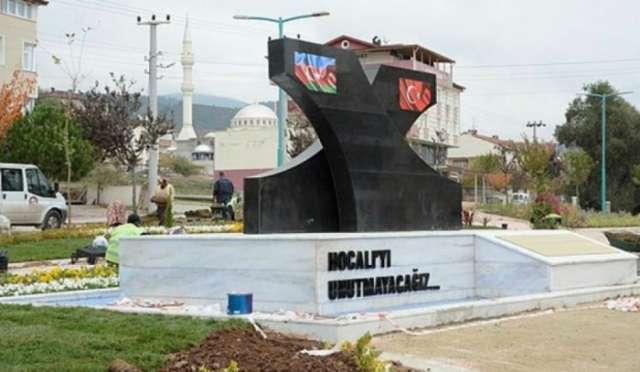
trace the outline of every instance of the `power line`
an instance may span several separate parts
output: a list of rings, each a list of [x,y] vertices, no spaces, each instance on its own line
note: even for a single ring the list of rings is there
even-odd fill
[[[144,56],[144,51],[138,49],[126,47],[120,47],[116,45],[102,42],[87,42],[87,47],[91,47],[102,50],[107,49],[119,51],[123,53],[127,53],[127,57],[131,57],[131,52],[134,52]],[[206,59],[198,59],[197,63],[200,64],[223,65],[249,67],[267,67],[267,63],[259,64],[261,63],[249,63],[229,61],[222,61]],[[51,38],[51,40],[48,36],[40,40],[46,43],[57,44],[63,45],[64,43],[63,39]],[[167,51],[163,51],[163,54],[167,55],[180,56],[182,53]],[[93,53],[99,55],[107,55],[99,53]]]
[[[76,8],[80,8],[117,15],[129,17],[134,17],[141,12],[145,12],[154,13],[154,11],[143,8],[136,8],[141,10],[135,10],[130,7],[109,5],[103,2],[98,2],[94,3],[89,0],[57,0],[57,3],[70,7]],[[234,28],[231,26],[214,26],[214,22],[204,21],[200,21],[204,23],[197,22],[194,28],[217,32],[233,34],[242,36],[253,37],[259,32],[263,34],[264,30],[257,30],[249,28]],[[177,17],[179,21],[177,23],[184,24],[185,20],[184,17]]]
[[[519,72],[513,72],[507,71],[500,73],[496,72],[486,73],[476,73],[468,74],[464,72],[458,73],[456,77],[460,78],[469,79],[491,77],[518,77],[541,76],[562,76],[567,74],[586,73],[598,73],[617,72],[622,71],[620,67],[616,68],[607,68],[585,69],[560,70],[534,71],[527,72],[523,71]],[[625,69],[636,69],[640,68],[637,64],[632,66],[626,66]]]
[[[456,66],[456,68],[463,69],[499,68],[508,68],[531,67],[549,66],[568,65],[578,65],[593,64],[614,63],[635,62],[639,62],[640,58],[630,58],[626,59],[595,60],[577,61],[556,62],[540,63],[516,64],[488,65],[464,65]]]

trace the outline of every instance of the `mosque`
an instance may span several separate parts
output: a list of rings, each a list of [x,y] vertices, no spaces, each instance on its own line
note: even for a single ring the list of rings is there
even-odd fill
[[[277,164],[277,144],[276,115],[269,107],[259,104],[252,104],[244,107],[232,118],[229,129],[211,132],[199,137],[193,126],[192,105],[194,88],[192,71],[195,61],[188,18],[185,27],[181,60],[183,68],[183,81],[181,87],[183,98],[183,124],[179,133],[175,135],[166,151],[171,154],[188,158],[195,164],[201,166],[205,174],[213,176],[217,179],[222,171],[234,183],[236,190],[243,190],[244,178],[275,168]]]

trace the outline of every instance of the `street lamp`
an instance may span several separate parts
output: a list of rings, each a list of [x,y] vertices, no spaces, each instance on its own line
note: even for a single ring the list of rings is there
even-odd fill
[[[283,164],[285,155],[284,141],[285,119],[286,102],[284,92],[282,88],[278,88],[278,99],[277,122],[278,139],[277,150],[277,164],[279,168]],[[279,38],[283,38],[284,34],[283,28],[285,23],[296,20],[307,18],[327,16],[331,13],[328,12],[316,12],[308,14],[294,16],[286,18],[279,17],[275,18],[256,16],[238,15],[234,15],[232,19],[241,20],[254,20],[271,22],[278,24],[278,34]]]
[[[626,91],[624,92],[618,92],[606,94],[586,93],[580,93],[577,95],[583,95],[600,98],[601,100],[601,171],[601,210],[604,212],[608,212],[606,205],[606,193],[607,195],[606,186],[606,102],[607,98],[612,97],[634,93],[630,91]]]

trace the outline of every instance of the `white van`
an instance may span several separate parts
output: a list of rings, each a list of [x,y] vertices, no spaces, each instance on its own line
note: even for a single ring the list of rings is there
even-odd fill
[[[35,165],[0,163],[0,214],[8,217],[12,225],[28,225],[40,227],[43,229],[60,228],[67,218],[67,207],[64,197],[51,186],[42,172]]]

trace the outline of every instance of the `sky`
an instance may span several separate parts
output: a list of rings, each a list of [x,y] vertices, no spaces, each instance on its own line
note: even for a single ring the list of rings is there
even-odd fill
[[[137,82],[138,89],[146,89],[147,81],[145,56],[149,46],[149,29],[136,24],[136,16],[172,15],[172,23],[158,27],[158,41],[162,63],[175,65],[161,72],[163,76],[158,85],[160,94],[180,92],[181,78],[180,53],[186,15],[190,17],[195,58],[194,79],[196,92],[231,97],[251,103],[277,99],[277,89],[267,80],[267,38],[277,36],[277,25],[272,23],[233,20],[233,14],[284,17],[318,11],[329,11],[331,16],[300,20],[285,24],[285,35],[322,43],[344,33],[367,41],[377,36],[390,43],[416,43],[456,60],[453,80],[467,88],[461,98],[461,130],[477,129],[480,133],[508,138],[520,138],[523,134],[532,135],[525,124],[530,121],[542,121],[548,126],[538,129],[538,137],[552,139],[555,126],[562,124],[567,106],[585,84],[599,80],[608,80],[620,91],[636,91],[624,98],[640,108],[640,46],[637,29],[640,18],[640,2],[632,0],[543,0],[533,1],[511,0],[396,0],[392,2],[355,0],[308,1],[304,0],[240,0],[230,1],[208,0],[50,0],[49,6],[40,8],[38,27],[39,36],[38,67],[41,88],[68,89],[71,80],[60,64],[54,64],[52,55],[61,59],[68,71],[78,71],[85,77],[79,88],[87,89],[97,81],[103,84],[109,81],[109,73],[123,74]],[[66,43],[66,33],[75,33],[76,40],[71,48]],[[80,39],[86,35],[82,53]]]

